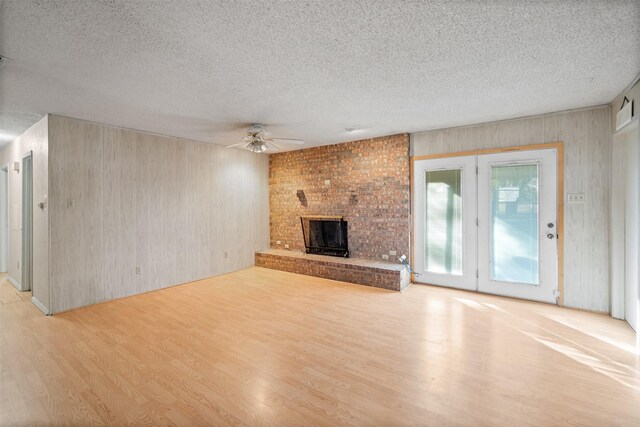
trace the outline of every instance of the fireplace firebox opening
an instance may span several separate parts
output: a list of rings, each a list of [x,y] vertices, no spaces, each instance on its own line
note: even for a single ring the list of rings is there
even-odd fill
[[[341,217],[317,216],[315,217],[301,217],[301,222],[306,251],[306,253],[341,257],[349,257],[348,244],[348,223]]]

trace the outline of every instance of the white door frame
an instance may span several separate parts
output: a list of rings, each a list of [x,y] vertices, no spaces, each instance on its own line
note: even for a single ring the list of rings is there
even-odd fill
[[[416,196],[415,173],[415,162],[422,160],[452,157],[474,156],[498,153],[520,151],[528,151],[546,149],[556,149],[557,167],[557,247],[558,251],[557,262],[557,286],[558,292],[557,305],[564,306],[564,146],[562,141],[557,142],[501,148],[446,153],[417,156],[412,157],[410,166],[411,190],[411,224],[411,265],[413,266],[415,262],[415,227],[416,223],[415,216],[415,200]],[[416,282],[415,274],[412,274],[412,283]]]

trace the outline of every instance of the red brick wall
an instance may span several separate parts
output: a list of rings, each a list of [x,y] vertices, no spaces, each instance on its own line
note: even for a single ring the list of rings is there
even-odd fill
[[[269,181],[270,193],[270,231],[271,247],[282,249],[286,243],[291,249],[302,250],[304,246],[299,216],[308,215],[343,215],[348,223],[349,250],[352,257],[380,259],[394,249],[398,255],[409,254],[410,220],[409,215],[410,180],[409,163],[409,136],[405,134],[396,135],[270,155]],[[304,191],[306,206],[302,204],[297,195],[298,190]]]

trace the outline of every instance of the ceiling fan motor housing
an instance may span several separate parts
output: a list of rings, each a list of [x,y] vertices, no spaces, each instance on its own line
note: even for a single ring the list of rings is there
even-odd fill
[[[264,133],[265,131],[263,125],[259,124],[253,124],[248,130],[248,135],[254,136],[260,133]]]

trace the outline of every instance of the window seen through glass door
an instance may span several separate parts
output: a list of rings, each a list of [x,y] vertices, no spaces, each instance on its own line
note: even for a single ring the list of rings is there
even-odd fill
[[[538,285],[539,281],[538,216],[538,193],[539,181],[537,164],[521,165],[491,166],[491,276],[492,280]]]
[[[425,255],[424,263],[426,272],[461,275],[463,270],[462,250],[463,246],[462,189],[462,169],[451,169],[445,170],[425,171],[425,225],[424,229]]]

